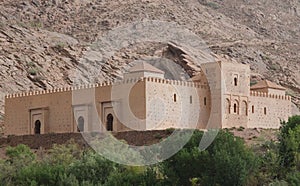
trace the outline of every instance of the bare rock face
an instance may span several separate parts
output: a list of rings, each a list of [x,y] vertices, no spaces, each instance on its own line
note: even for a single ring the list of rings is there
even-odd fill
[[[250,64],[253,72],[252,81],[257,81],[261,79],[269,79],[288,88],[294,103],[300,106],[299,100],[300,96],[300,44],[300,17],[299,12],[300,2],[296,0],[267,0],[263,2],[256,0],[251,1],[237,0],[191,0],[187,1],[181,0],[128,0],[124,1],[118,0],[114,1],[102,0],[62,0],[44,1],[26,0],[18,1],[9,0],[0,2],[0,113],[3,113],[3,106],[4,94],[33,89],[44,89],[72,85],[74,76],[81,79],[83,83],[87,82],[88,76],[92,68],[99,71],[96,81],[106,81],[119,78],[124,65],[136,59],[142,59],[148,56],[166,57],[180,64],[192,75],[200,69],[192,63],[184,49],[177,51],[180,46],[173,46],[169,43],[133,43],[126,48],[122,48],[107,60],[96,63],[82,63],[84,57],[91,61],[100,58],[98,53],[85,55],[94,42],[114,28],[134,22],[146,20],[156,20],[173,22],[193,32],[203,39],[213,52],[220,56],[225,56],[240,63]],[[175,52],[180,55],[169,55],[171,51]]]

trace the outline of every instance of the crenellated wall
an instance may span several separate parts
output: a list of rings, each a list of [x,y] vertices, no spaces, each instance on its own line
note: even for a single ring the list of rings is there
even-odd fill
[[[258,128],[279,128],[281,120],[287,120],[291,113],[291,97],[284,95],[284,90],[277,94],[277,90],[270,93],[250,91],[250,67],[246,65],[219,62],[202,65],[202,69],[207,77],[202,75],[196,82],[172,80],[156,77],[132,77],[128,76],[124,80],[116,82],[106,82],[81,86],[57,88],[51,90],[33,91],[5,95],[5,135],[18,135],[40,133],[61,133],[81,131],[99,131],[107,129],[114,131],[141,130],[155,130],[171,128],[197,128],[201,129],[212,128],[229,128],[233,127]]]
[[[169,80],[157,78],[146,78],[146,95],[147,125],[147,130],[155,130],[171,128],[205,128],[210,114],[210,105],[211,101],[209,92],[209,88],[206,82],[188,82],[173,80]],[[204,97],[206,100],[204,105]]]
[[[250,94],[250,96],[256,97],[260,97],[271,98],[285,100],[291,101],[291,96],[279,94],[268,94],[264,92],[255,91],[251,91]]]
[[[148,77],[146,78],[137,78],[127,79],[117,82],[105,82],[98,84],[94,84],[72,87],[56,88],[51,90],[33,91],[19,93],[6,95],[5,100],[5,111],[6,115],[5,119],[6,135],[14,134],[18,135],[35,133],[35,123],[38,119],[42,123],[40,133],[52,133],[77,132],[77,122],[80,116],[82,116],[85,124],[82,131],[102,130],[100,125],[107,127],[107,114],[112,114],[114,118],[114,131],[124,131],[133,129],[138,130],[147,130],[155,126],[162,112],[166,113],[162,124],[155,129],[160,129],[174,127],[181,127],[190,128],[190,124],[199,124],[199,126],[204,126],[209,114],[210,105],[209,89],[206,82],[187,82],[158,78]],[[94,111],[101,120],[95,120],[92,113],[94,107],[98,110]],[[176,104],[173,103],[174,95],[175,92],[177,96]],[[162,100],[158,102],[152,100],[158,97]],[[162,107],[156,104],[166,104]],[[204,96],[206,100],[206,105],[204,105]],[[201,119],[194,121],[200,116]],[[128,126],[123,125],[123,123],[130,125]],[[147,117],[147,124],[145,119]],[[133,117],[128,116],[133,115]]]
[[[129,79],[125,81],[116,83],[106,82],[95,84],[72,87],[57,88],[49,90],[37,91],[32,91],[13,94],[9,94],[5,96],[5,111],[6,115],[5,120],[5,134],[8,135],[13,134],[17,135],[26,134],[34,134],[34,126],[35,120],[39,120],[42,122],[41,133],[52,133],[77,132],[76,114],[75,111],[79,113],[77,117],[83,116],[85,123],[84,131],[90,130],[99,129],[99,121],[92,121],[92,116],[90,115],[93,104],[96,104],[97,111],[104,125],[106,121],[103,116],[103,104],[112,102],[111,96],[112,84],[116,87],[125,86],[131,84],[136,84],[135,86],[140,88],[136,91],[143,95],[143,82],[139,79]],[[121,131],[127,129],[115,118],[114,122],[116,126],[115,130]],[[139,104],[132,103],[133,108],[141,110]],[[90,96],[91,94],[95,96],[92,99]],[[133,100],[133,102],[141,100],[131,99]],[[109,110],[114,115],[113,110]]]
[[[292,116],[291,115],[291,97],[286,95],[268,94],[260,92],[251,91],[249,101],[249,118],[248,127],[251,128],[279,128],[280,126],[280,121],[284,120],[287,121],[288,117]]]

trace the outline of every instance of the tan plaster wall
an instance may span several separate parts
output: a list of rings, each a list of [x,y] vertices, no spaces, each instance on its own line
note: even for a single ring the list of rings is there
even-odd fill
[[[112,110],[112,114],[114,115],[114,131],[119,131],[130,130],[120,122],[115,112],[122,111],[127,107],[124,105],[129,105],[132,113],[139,118],[145,118],[146,109],[145,102],[145,82],[136,80],[132,80],[115,86],[114,89],[116,94],[111,95],[112,85],[108,85],[98,86],[94,88],[84,87],[78,88],[73,90],[73,95],[71,89],[65,90],[48,91],[48,92],[31,93],[26,96],[20,94],[5,99],[5,111],[6,115],[5,120],[5,134],[8,135],[12,134],[17,135],[30,134],[34,134],[31,118],[31,110],[42,110],[46,108],[48,112],[45,112],[45,120],[42,121],[42,129],[41,133],[54,133],[77,132],[77,120],[80,116],[84,117],[84,131],[104,130],[103,126],[106,127],[106,121],[102,105],[108,103],[112,105],[112,103],[117,103]],[[124,115],[121,116],[125,124],[130,123],[126,113],[120,112]],[[145,130],[145,122],[143,123],[135,123],[141,130]],[[124,94],[124,90],[130,90],[127,96]],[[133,85],[132,89],[129,88]]]
[[[225,82],[225,85],[224,94],[239,95],[245,96],[249,96],[250,94],[250,69],[249,65],[230,63],[222,62],[221,64],[221,68]],[[235,76],[237,79],[237,86],[234,85],[234,80]]]
[[[154,78],[149,78],[146,83],[146,92],[147,124],[147,130],[155,130],[171,128],[203,128],[206,124],[208,119],[209,113],[210,98],[208,92],[208,87],[201,85],[197,83],[189,82],[183,82],[167,80],[163,80]],[[207,103],[204,107],[204,96],[207,100]],[[177,98],[175,102],[174,96]]]
[[[46,126],[44,126],[44,132],[47,133],[55,132],[56,133],[68,132],[73,131],[72,123],[73,123],[71,104],[71,92],[58,92],[54,93],[41,95],[31,95],[22,97],[8,98],[5,99],[5,111],[6,115],[5,120],[5,134],[13,134],[17,135],[26,134],[33,134],[32,128],[30,124],[30,110],[44,108],[48,108],[48,122],[52,125],[45,125],[46,123],[41,124]]]
[[[231,95],[227,95],[225,101],[225,121],[223,124],[223,128],[239,127],[243,127],[246,128],[248,123],[248,119],[249,111],[248,112],[249,104],[249,98],[246,96]],[[236,113],[234,110],[234,104],[236,104]]]
[[[208,85],[211,99],[210,100],[210,113],[206,128],[209,129],[214,129],[221,128],[222,126],[224,114],[224,107],[223,109],[224,102],[224,98],[223,94],[224,86],[223,75],[221,69],[221,65],[220,61],[215,63],[208,63],[204,64],[201,66],[207,80]]]
[[[278,98],[274,98],[273,96],[269,96],[261,95],[260,96],[256,95],[257,96],[250,96],[249,111],[249,118],[248,127],[251,128],[279,128],[280,126],[280,121],[283,120],[287,121],[289,119],[287,118],[291,116],[291,101],[289,96],[286,96]],[[252,106],[254,106],[254,113],[252,113]],[[266,115],[264,112],[264,108],[266,108]]]

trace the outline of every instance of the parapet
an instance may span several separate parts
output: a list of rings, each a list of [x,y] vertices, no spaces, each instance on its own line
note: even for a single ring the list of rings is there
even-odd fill
[[[12,98],[24,97],[29,96],[41,95],[57,93],[62,92],[67,92],[75,90],[80,90],[93,88],[105,86],[108,86],[112,84],[111,82],[101,82],[103,83],[96,84],[92,84],[76,86],[72,87],[70,86],[66,87],[56,88],[46,90],[30,91],[18,93],[9,94],[5,95],[6,100],[7,99]]]
[[[203,88],[207,87],[207,83],[203,83],[188,81],[171,80],[153,77],[144,77],[140,78],[135,78],[114,82],[104,82],[96,84],[90,84],[71,87],[71,86],[59,88],[55,88],[47,90],[32,91],[17,93],[11,94],[7,94],[5,97],[6,99],[30,96],[40,95],[56,93],[63,92],[67,92],[77,90],[82,90],[86,89],[102,87],[115,85],[126,84],[136,83],[142,81],[154,82],[164,84],[169,84],[173,85],[190,87]]]
[[[251,91],[250,92],[250,96],[259,97],[263,97],[270,98],[274,99],[287,100],[291,101],[291,96],[285,95],[269,94],[263,92]]]
[[[153,77],[148,77],[143,79],[145,80],[143,81],[153,82],[163,84],[169,84],[179,86],[193,87],[200,88],[200,87],[203,88],[203,86],[207,86],[207,84],[205,83],[196,82],[188,81],[172,80],[168,79],[164,79]]]

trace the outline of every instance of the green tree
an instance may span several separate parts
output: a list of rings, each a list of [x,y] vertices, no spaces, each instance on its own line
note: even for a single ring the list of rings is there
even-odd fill
[[[77,160],[70,165],[67,170],[68,174],[71,174],[75,176],[80,183],[87,181],[90,183],[94,184],[98,183],[99,184],[104,184],[107,180],[110,175],[111,174],[115,172],[119,167],[120,166],[116,164],[91,151],[87,151],[82,157],[80,160]]]
[[[35,154],[31,151],[29,147],[23,144],[21,144],[15,147],[10,147],[12,146],[7,147],[6,152],[7,157],[8,157],[10,162],[20,161],[20,159],[23,163],[23,164],[27,162],[32,162],[35,158]]]
[[[70,141],[69,141],[65,144],[60,145],[54,144],[52,148],[49,150],[49,154],[48,155],[44,160],[50,164],[60,164],[66,166],[72,163],[76,160],[81,158],[83,152],[75,142],[72,138]]]
[[[234,137],[231,133],[222,131],[218,135],[210,147],[204,151],[199,151],[198,146],[200,140],[202,136],[202,132],[196,131],[189,143],[173,157],[162,163],[161,170],[164,173],[166,181],[168,181],[169,185],[192,185],[190,183],[204,185],[245,185],[251,174],[257,172],[258,165],[257,160],[251,150],[245,147],[244,143],[240,138]]]
[[[294,116],[289,118],[288,122],[282,122],[282,125],[280,129],[279,140],[279,158],[280,168],[279,172],[281,177],[285,177],[286,174],[293,171],[300,171],[300,116]]]
[[[163,185],[160,181],[160,180],[156,178],[156,173],[153,169],[149,167],[146,171],[142,172],[136,172],[129,168],[123,167],[113,174],[111,174],[107,181],[104,185],[107,186],[130,186],[134,185],[143,186],[158,186]]]
[[[34,163],[35,159],[36,158],[34,153],[32,152],[28,146],[21,144],[15,147],[10,147],[10,146],[6,148],[6,153],[7,159],[5,160],[0,160],[0,185],[15,185],[14,183],[14,179],[21,169]]]

